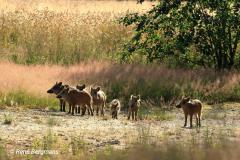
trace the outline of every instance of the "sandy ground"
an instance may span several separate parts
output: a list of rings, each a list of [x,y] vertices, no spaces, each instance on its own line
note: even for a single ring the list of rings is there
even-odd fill
[[[238,141],[240,138],[240,104],[224,104],[224,109],[213,109],[209,107],[203,111],[202,126],[200,129],[195,128],[191,129],[188,127],[183,129],[183,115],[181,110],[174,109],[171,113],[173,117],[168,120],[160,120],[158,121],[152,120],[128,121],[126,115],[121,114],[118,120],[112,120],[109,115],[104,117],[90,116],[83,116],[77,115],[73,116],[66,113],[54,112],[43,110],[23,109],[9,108],[0,110],[0,142],[4,144],[5,148],[10,151],[13,150],[31,148],[35,140],[42,138],[50,132],[62,143],[69,144],[73,137],[80,137],[93,150],[101,148],[105,146],[110,145],[116,148],[124,148],[134,143],[139,140],[147,139],[148,143],[157,143],[163,140],[174,141],[182,141],[186,142],[191,141],[193,137],[200,140],[210,136],[214,137],[221,133],[225,138]],[[4,115],[8,115],[11,116],[13,121],[11,125],[4,124]],[[194,120],[194,126],[195,124],[195,118]]]

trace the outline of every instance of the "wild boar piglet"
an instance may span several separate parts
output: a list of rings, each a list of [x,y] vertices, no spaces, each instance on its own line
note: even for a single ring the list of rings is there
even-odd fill
[[[111,101],[110,106],[111,111],[111,115],[113,119],[118,119],[118,115],[120,111],[121,107],[120,101],[117,99],[115,99]]]

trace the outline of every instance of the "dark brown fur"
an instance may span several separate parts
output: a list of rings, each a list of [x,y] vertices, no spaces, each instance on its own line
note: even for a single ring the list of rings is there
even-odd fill
[[[84,84],[80,85],[79,83],[76,87],[78,90],[83,91],[86,87],[86,85]]]
[[[62,83],[63,82],[55,82],[57,83],[53,85],[47,92],[47,93],[52,94],[56,94],[57,95],[62,91],[64,87]],[[64,112],[67,110],[65,108],[66,104],[64,100],[63,99],[59,99],[60,107],[60,111]]]
[[[80,91],[84,91],[89,93],[86,89],[86,85],[84,84],[79,84],[76,86],[76,90],[77,89]],[[90,110],[86,107],[88,106],[83,106],[81,107],[82,109],[82,115],[85,115],[86,109],[88,111],[88,115],[90,115]],[[78,111],[80,114],[80,107]]]
[[[58,98],[62,98],[69,103],[69,104],[72,109],[72,115],[74,115],[74,111],[76,106],[78,105],[79,106],[87,106],[89,109],[92,116],[93,114],[92,107],[92,103],[93,103],[91,95],[89,93],[82,91],[74,90],[68,89],[70,88],[66,88],[56,97]]]

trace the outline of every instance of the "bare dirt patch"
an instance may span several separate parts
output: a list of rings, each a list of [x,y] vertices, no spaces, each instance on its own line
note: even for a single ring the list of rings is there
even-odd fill
[[[240,104],[227,103],[222,109],[216,109],[216,106],[207,106],[203,112],[202,122],[202,126],[200,129],[196,128],[191,129],[189,128],[183,128],[183,116],[182,111],[175,109],[173,111],[169,111],[176,116],[170,120],[160,120],[156,121],[154,120],[128,121],[126,115],[121,114],[118,120],[113,120],[108,116],[103,117],[79,116],[81,115],[71,116],[66,113],[56,112],[52,112],[44,110],[20,109],[6,108],[0,111],[0,140],[5,143],[5,148],[10,151],[16,149],[24,149],[33,147],[35,141],[48,134],[49,130],[62,144],[70,144],[73,137],[80,137],[89,147],[91,151],[96,150],[109,145],[120,149],[125,148],[137,141],[147,141],[145,143],[160,143],[164,140],[171,141],[187,142],[195,140],[200,141],[206,138],[212,138],[220,134],[225,138],[236,141],[240,140]],[[12,118],[12,122],[10,125],[4,124],[4,118],[6,114]]]

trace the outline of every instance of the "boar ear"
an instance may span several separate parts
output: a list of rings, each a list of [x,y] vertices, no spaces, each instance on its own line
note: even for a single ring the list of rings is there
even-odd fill
[[[87,85],[83,84],[83,88],[87,87],[85,86]]]
[[[59,85],[62,85],[62,82],[59,82]]]
[[[99,90],[101,89],[99,85],[96,89],[97,91],[101,91]]]
[[[69,88],[66,89],[67,93],[69,92]]]
[[[61,84],[60,89],[63,89],[66,88],[62,85]]]

